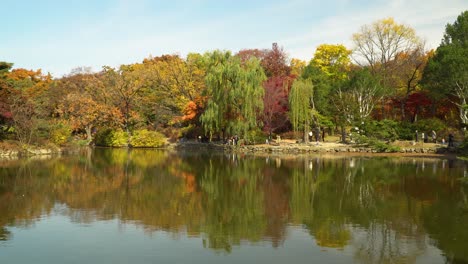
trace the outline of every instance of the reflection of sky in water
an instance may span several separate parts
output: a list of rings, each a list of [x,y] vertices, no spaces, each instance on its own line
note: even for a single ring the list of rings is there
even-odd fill
[[[40,264],[63,263],[191,263],[289,263],[333,263],[341,263],[362,262],[355,259],[355,251],[364,244],[369,243],[366,239],[366,231],[358,227],[350,227],[353,233],[353,241],[343,249],[324,248],[318,247],[308,231],[298,226],[289,226],[286,231],[287,237],[283,244],[277,248],[273,248],[267,243],[262,242],[254,243],[243,241],[241,245],[233,248],[232,252],[228,254],[222,251],[207,250],[203,248],[202,238],[171,234],[163,231],[147,232],[137,225],[131,224],[124,224],[117,220],[110,220],[96,221],[86,225],[71,222],[69,218],[54,211],[49,217],[45,217],[30,228],[9,228],[14,234],[14,238],[8,242],[4,242],[0,248],[0,258],[3,263],[31,263]],[[444,263],[440,250],[432,246],[429,247],[418,255],[417,263]],[[402,242],[408,245],[408,250],[412,250],[413,241],[403,238]]]
[[[123,224],[116,220],[96,221],[89,225],[83,225],[72,223],[68,217],[55,213],[49,217],[43,219],[30,228],[10,228],[15,235],[12,240],[2,245],[0,249],[0,259],[8,261],[4,263],[32,263],[39,264],[62,263],[202,263],[286,263],[294,259],[294,263],[342,263],[350,260],[351,252],[339,252],[334,249],[324,250],[316,246],[307,231],[297,227],[288,227],[288,240],[279,248],[274,248],[261,242],[255,243],[243,242],[241,246],[235,247],[231,253],[227,254],[221,251],[205,250],[201,237],[188,237],[184,235],[177,236],[161,231],[147,233],[138,226],[131,224]]]

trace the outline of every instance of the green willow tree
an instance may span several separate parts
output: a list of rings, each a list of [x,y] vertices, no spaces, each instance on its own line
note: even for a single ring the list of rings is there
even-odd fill
[[[290,119],[294,130],[297,131],[303,130],[304,134],[304,142],[308,142],[307,130],[310,129],[311,121],[313,121],[317,115],[315,108],[313,99],[314,91],[312,81],[308,79],[307,80],[297,79],[293,84],[289,95],[290,115]]]
[[[266,77],[258,59],[252,58],[242,63],[239,57],[232,56],[230,52],[215,51],[207,55],[208,65],[208,69],[205,81],[206,83],[208,100],[205,112],[201,117],[201,121],[206,132],[210,133],[210,138],[216,133],[222,132],[224,138],[226,134],[229,135],[238,134],[248,139],[248,132],[253,130],[259,126],[258,116],[263,109],[263,101],[264,91],[262,84]]]

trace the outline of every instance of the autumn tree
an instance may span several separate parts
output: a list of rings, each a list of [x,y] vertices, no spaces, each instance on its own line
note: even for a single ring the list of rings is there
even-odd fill
[[[12,121],[14,125],[17,138],[23,143],[27,144],[31,143],[33,139],[37,138],[38,134],[37,132],[41,123],[49,118],[48,113],[45,109],[47,109],[47,92],[52,82],[51,74],[43,75],[40,69],[35,71],[20,68],[18,69],[14,69],[6,73],[4,77],[9,90],[7,98]]]
[[[382,97],[381,106],[381,114],[384,119],[386,115],[385,106],[391,98],[397,94],[399,88],[396,84],[398,77],[396,73],[402,66],[408,63],[405,56],[400,56],[403,54],[414,54],[415,51],[423,50],[423,44],[413,28],[409,26],[395,22],[393,18],[387,18],[376,21],[369,25],[363,25],[358,33],[353,34],[352,39],[354,44],[353,53],[353,58],[356,63],[362,67],[368,67],[374,76],[378,76],[381,80],[382,86],[385,87],[386,96]],[[407,98],[404,94],[403,101]]]
[[[263,108],[263,99],[264,91],[262,84],[266,77],[258,59],[252,58],[242,64],[238,56],[232,56],[230,52],[215,51],[209,54],[208,65],[208,71],[206,77],[207,94],[208,98],[206,109],[201,118],[202,123],[205,131],[212,135],[219,132],[223,132],[223,138],[226,133],[231,135],[235,134],[239,134],[247,139],[249,131],[259,127],[258,117]]]
[[[294,78],[290,76],[276,76],[268,79],[263,85],[265,90],[264,103],[264,112],[263,116],[264,130],[268,132],[271,137],[272,133],[285,128],[289,122],[288,113],[289,108],[288,103],[288,95],[292,85]]]
[[[390,63],[395,63],[400,66],[395,67],[393,83],[396,89],[396,93],[394,96],[395,100],[399,102],[400,105],[401,119],[403,121],[407,120],[407,114],[406,112],[408,100],[412,94],[418,92],[420,89],[420,83],[424,69],[427,63],[428,58],[432,56],[433,52],[425,52],[422,45],[414,50],[400,53],[396,56],[395,60]]]
[[[252,58],[256,58],[261,61],[262,61],[265,56],[265,54],[267,51],[268,50],[252,49],[243,49],[234,55],[240,58],[242,64],[246,62]]]
[[[235,55],[240,58],[241,62],[245,62],[252,58],[256,58],[260,60],[261,65],[268,79],[263,84],[265,92],[264,103],[264,111],[262,120],[264,125],[264,131],[268,132],[271,135],[276,130],[286,127],[289,123],[288,116],[286,113],[288,110],[288,94],[290,90],[292,82],[299,74],[305,65],[305,63],[297,59],[288,64],[288,57],[286,53],[277,43],[273,43],[271,49],[262,49],[264,50],[253,49],[241,50]],[[293,65],[295,68],[296,74],[291,74],[291,69]]]
[[[280,48],[277,43],[273,43],[271,50],[266,50],[263,58],[261,62],[267,76],[267,77],[278,76],[286,76],[290,74],[290,68],[287,62],[287,55],[281,46]]]
[[[308,64],[303,71],[302,78],[311,80],[314,86],[314,101],[316,110],[325,116],[334,116],[334,111],[333,104],[330,103],[330,99],[342,82],[347,80],[351,65],[349,54],[351,53],[344,45],[324,44],[318,46],[312,60]]]
[[[335,45],[331,44],[320,44],[317,48],[313,57],[310,64],[318,68],[329,77],[334,79],[343,80],[347,78],[347,73],[350,71],[351,61],[349,56],[351,55],[351,51],[347,49],[344,45],[339,44]]]
[[[247,49],[239,51],[236,56],[240,58],[242,62],[248,61],[252,57],[259,59],[267,77],[278,76],[286,76],[290,74],[291,69],[288,63],[288,57],[286,53],[281,46],[280,48],[277,43],[273,43],[271,49],[265,49],[261,50],[257,49]]]
[[[105,125],[109,127],[116,126],[122,122],[122,115],[118,108],[112,105],[110,95],[105,86],[102,73],[95,74],[87,72],[78,71],[74,71],[74,74],[61,79],[58,85],[62,91],[68,91],[57,103],[56,111],[60,117],[68,121],[75,131],[85,131],[88,142],[92,142],[93,138],[92,131]]]
[[[182,59],[177,55],[165,55],[158,57],[150,58],[143,60],[143,65],[146,69],[147,73],[146,79],[148,84],[148,89],[144,89],[143,94],[147,100],[146,105],[152,109],[147,109],[147,117],[155,121],[164,122],[173,122],[182,119],[183,121],[183,116],[188,117],[183,113],[186,111],[199,111],[203,104],[203,99],[201,95],[205,88],[204,78],[206,70],[203,56],[196,53],[192,53],[187,55],[186,59]],[[155,115],[157,111],[158,116]]]
[[[122,121],[121,125],[125,132],[131,135],[133,127],[139,120],[139,115],[136,109],[139,104],[138,101],[140,100],[143,89],[147,84],[145,75],[147,72],[142,64],[135,64],[131,65],[123,65],[116,69],[108,67],[104,67],[105,84],[111,91],[111,96],[113,99],[114,106],[119,108],[122,116]]]
[[[2,139],[3,135],[9,130],[12,124],[12,115],[11,113],[8,99],[10,91],[9,86],[7,83],[6,78],[7,73],[10,71],[13,65],[12,63],[0,62],[0,139]]]
[[[398,55],[402,53],[408,53],[419,48],[421,44],[421,40],[416,34],[415,30],[409,26],[395,22],[393,18],[386,18],[377,21],[369,25],[362,26],[359,32],[353,35],[352,40],[354,44],[353,57],[356,62],[361,66],[368,66],[373,74],[378,73],[382,76],[385,87],[393,72],[399,65],[395,63],[390,64],[390,62],[395,61]]]
[[[452,24],[447,24],[442,42],[435,52],[434,56],[430,58],[424,73],[423,83],[430,90],[434,97],[439,98],[448,97],[457,98],[452,102],[458,107],[460,119],[463,125],[468,125],[468,109],[467,107],[468,95],[468,11],[464,11],[458,16],[456,21]]]
[[[301,76],[303,71],[307,64],[305,61],[299,59],[293,58],[290,62],[290,71],[291,75],[296,76]]]

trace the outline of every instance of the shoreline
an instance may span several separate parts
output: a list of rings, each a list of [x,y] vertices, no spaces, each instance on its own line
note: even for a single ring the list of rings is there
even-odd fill
[[[458,156],[455,148],[449,148],[443,145],[435,144],[415,145],[407,147],[401,147],[399,151],[395,152],[380,152],[372,148],[359,146],[352,144],[346,144],[334,142],[326,142],[302,144],[289,141],[282,142],[278,144],[235,145],[222,144],[218,143],[202,143],[194,141],[188,141],[186,142],[172,143],[160,148],[153,148],[179,151],[194,150],[216,151],[220,152],[261,155],[277,155],[281,156],[288,155],[312,155],[316,154],[327,155],[356,156],[380,157],[384,156],[403,157],[429,157],[440,158],[444,157],[455,158]],[[16,159],[26,157],[58,155],[77,152],[83,147],[57,147],[45,146],[41,147],[33,146],[29,146],[22,149],[20,148],[0,149],[0,159]]]
[[[202,149],[222,151],[226,152],[247,153],[286,154],[343,154],[350,155],[373,156],[456,156],[457,154],[456,149],[437,144],[433,144],[405,147],[401,147],[399,151],[393,152],[378,151],[369,147],[358,146],[353,144],[347,144],[332,142],[321,142],[317,145],[316,143],[303,144],[297,143],[283,143],[272,145],[267,144],[247,145],[232,145],[212,143],[186,142],[173,144],[171,148],[178,150],[193,149]]]

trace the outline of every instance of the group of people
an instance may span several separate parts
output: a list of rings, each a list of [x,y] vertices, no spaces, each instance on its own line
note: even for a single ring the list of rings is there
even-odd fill
[[[308,135],[309,142],[313,142],[315,138],[315,142],[323,141],[324,143],[325,139],[325,129],[317,127],[314,130],[314,132],[310,131],[308,134]]]
[[[421,132],[421,138],[422,142],[427,143],[429,142],[429,133]],[[437,134],[433,129],[430,133],[430,136],[432,140],[432,143],[437,143]],[[449,147],[453,147],[453,142],[454,138],[453,134],[450,133],[448,136],[448,145]],[[415,132],[415,141],[418,142],[419,142],[419,133],[417,129]],[[444,144],[445,144],[445,138],[442,138],[441,143]]]
[[[231,137],[230,137],[227,142],[229,146],[230,145],[238,145],[239,139],[240,138],[236,135]]]

